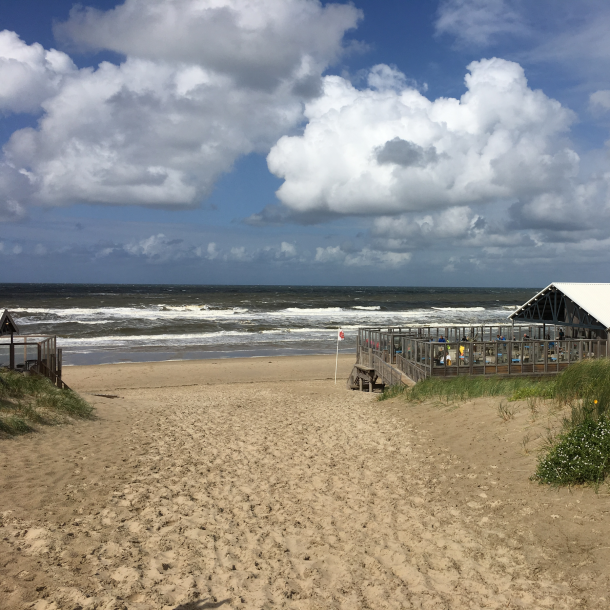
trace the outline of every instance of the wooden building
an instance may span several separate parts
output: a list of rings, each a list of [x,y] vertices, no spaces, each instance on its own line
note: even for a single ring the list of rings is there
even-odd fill
[[[556,375],[575,362],[609,356],[608,335],[610,328],[610,284],[586,284],[552,283],[509,316],[509,324],[498,326],[468,326],[389,328],[362,328],[358,331],[356,364],[348,381],[348,388],[372,391],[376,382],[381,385],[410,384],[429,377],[480,376],[527,376]]]

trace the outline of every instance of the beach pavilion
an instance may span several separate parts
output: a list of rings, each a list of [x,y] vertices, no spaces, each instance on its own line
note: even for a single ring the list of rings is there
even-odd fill
[[[559,328],[563,329],[566,336],[574,338],[607,340],[610,327],[610,283],[552,283],[510,315],[513,324],[542,324],[546,335],[546,327],[552,325],[555,331]],[[553,338],[557,337],[559,333],[553,332]]]
[[[356,363],[348,381],[348,387],[361,390],[366,386],[371,392],[377,379],[384,385],[409,384],[431,377],[451,377],[460,375],[505,376],[523,375],[528,376],[556,375],[573,363],[610,356],[608,334],[610,330],[610,284],[592,283],[552,283],[510,314],[507,320],[512,325],[484,326],[464,326],[391,328],[359,328],[356,351]]]

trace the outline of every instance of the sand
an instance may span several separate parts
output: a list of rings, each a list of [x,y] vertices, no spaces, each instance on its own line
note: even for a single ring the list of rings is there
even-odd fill
[[[525,428],[534,436],[543,424],[522,403],[508,423],[497,417],[497,401],[480,401],[447,407],[431,404],[408,406],[398,400],[378,402],[376,396],[344,389],[353,358],[340,358],[340,384],[333,383],[334,357],[285,358],[73,367],[65,371],[65,380],[97,407],[98,419],[44,430],[37,434],[0,443],[0,608],[80,609],[327,608],[605,608],[609,607],[609,505],[607,489],[552,490],[527,481],[535,465],[535,451],[522,442]]]

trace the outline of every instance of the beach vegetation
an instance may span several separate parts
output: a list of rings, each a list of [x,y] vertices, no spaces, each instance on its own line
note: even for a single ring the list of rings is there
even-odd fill
[[[507,422],[514,418],[515,412],[514,408],[509,405],[503,401],[501,401],[498,407],[498,416],[505,422]]]
[[[10,371],[2,371],[0,375],[0,437],[14,436],[34,431],[37,425],[55,425],[67,422],[76,418],[92,418],[94,408],[75,392],[66,389],[62,390],[53,385],[47,378],[33,375],[27,375]]]
[[[605,359],[583,361],[568,368],[555,380],[554,401],[568,411],[563,420],[563,431],[558,435],[549,439],[544,453],[539,459],[534,479],[540,482],[556,485],[571,485],[585,483],[597,485],[610,474],[610,360]]]
[[[586,483],[597,485],[604,480],[610,471],[610,417],[604,415],[597,420],[587,419],[582,421],[555,438],[546,452],[539,460],[535,474],[532,478],[540,482],[555,485],[572,485]]]
[[[562,417],[559,429],[547,429],[533,480],[554,485],[570,485],[587,483],[597,485],[610,475],[610,359],[596,359],[573,364],[557,376],[532,378],[516,377],[478,377],[463,376],[448,379],[429,378],[411,387],[392,387],[380,399],[400,396],[409,402],[420,402],[428,400],[438,400],[445,403],[469,400],[482,397],[505,397],[508,402],[520,400],[527,401],[532,421],[538,420],[541,404],[547,404],[551,413],[560,413]],[[514,417],[514,411],[501,400],[497,413],[505,423]]]
[[[409,402],[420,402],[435,399],[445,402],[461,401],[484,397],[507,397],[509,401],[522,400],[534,396],[549,398],[553,397],[554,378],[544,377],[533,378],[521,377],[480,377],[464,375],[447,379],[432,377],[426,379],[409,388],[405,386],[391,386],[380,396],[380,400],[401,396]]]

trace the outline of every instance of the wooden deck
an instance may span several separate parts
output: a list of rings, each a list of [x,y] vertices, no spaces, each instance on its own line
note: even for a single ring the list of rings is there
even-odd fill
[[[422,328],[359,329],[356,363],[348,381],[348,388],[373,391],[375,387],[400,384],[409,385],[429,377],[484,376],[539,376],[556,375],[575,362],[608,357],[608,342],[600,339],[576,339],[550,340],[544,327],[476,327],[476,331],[462,327]],[[486,339],[495,335],[504,337],[501,331],[511,328],[511,337],[527,336],[520,340]]]

